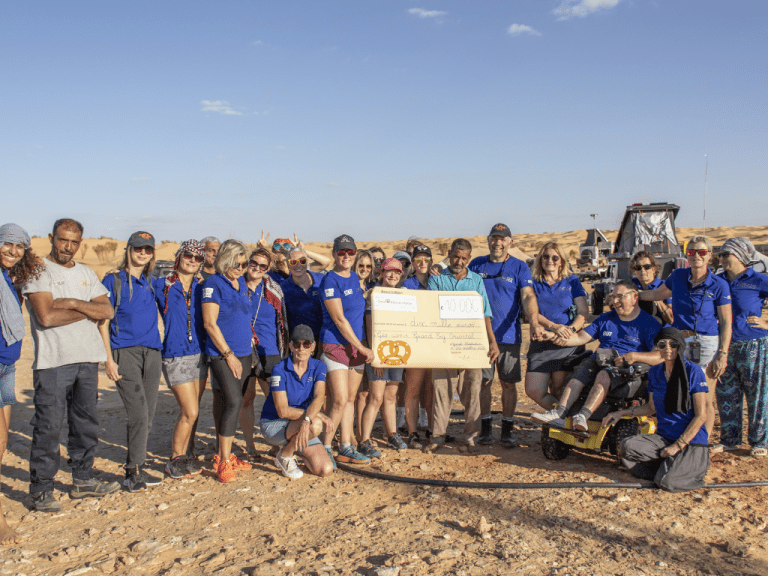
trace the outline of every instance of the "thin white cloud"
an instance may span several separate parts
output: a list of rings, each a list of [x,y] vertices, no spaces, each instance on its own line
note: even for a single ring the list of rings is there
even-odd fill
[[[431,10],[427,10],[420,8],[412,8],[407,11],[411,14],[415,15],[421,18],[433,18],[446,15],[447,13],[443,11]]]
[[[341,186],[341,184],[334,182],[330,182],[326,183],[326,186],[331,187],[337,187]]]
[[[146,182],[150,181],[150,178],[146,177],[136,177],[132,178],[133,183],[134,182]]]
[[[575,17],[584,17],[597,11],[613,8],[618,4],[620,0],[564,0],[553,12],[558,18],[558,20],[566,20]]]
[[[507,31],[509,35],[515,36],[523,34],[527,34],[537,36],[541,36],[540,32],[527,25],[525,25],[514,23],[509,27]]]
[[[215,112],[226,115],[242,115],[242,113],[233,109],[229,106],[229,102],[221,100],[212,101],[206,100],[202,100],[201,103],[202,106],[201,111]]]

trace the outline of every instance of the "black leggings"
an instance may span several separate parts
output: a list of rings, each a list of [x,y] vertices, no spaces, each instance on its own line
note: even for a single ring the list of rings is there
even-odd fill
[[[243,401],[243,385],[250,373],[252,355],[237,357],[242,367],[241,378],[235,378],[225,359],[221,357],[210,357],[210,367],[219,389],[213,388],[214,393],[218,395],[222,401],[223,409],[216,427],[219,435],[226,437],[234,437],[237,428],[239,415]]]

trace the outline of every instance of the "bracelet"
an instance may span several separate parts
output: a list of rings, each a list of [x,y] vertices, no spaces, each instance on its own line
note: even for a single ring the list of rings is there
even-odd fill
[[[683,438],[679,438],[675,441],[675,445],[679,448],[677,449],[682,450],[689,444],[683,440],[681,439]]]
[[[231,349],[226,352],[222,354],[222,358],[225,359],[235,354],[234,353]]]

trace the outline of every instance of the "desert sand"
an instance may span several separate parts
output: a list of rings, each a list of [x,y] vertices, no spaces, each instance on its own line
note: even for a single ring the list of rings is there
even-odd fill
[[[71,478],[66,463],[66,432],[62,434],[62,468],[57,477],[56,495],[63,503],[63,511],[54,515],[30,511],[27,492],[33,392],[31,366],[34,348],[27,336],[17,368],[16,386],[19,403],[13,408],[9,446],[2,470],[2,495],[8,521],[23,536],[22,544],[0,548],[0,575],[105,574],[187,575],[208,574],[347,574],[351,575],[484,574],[611,574],[768,574],[768,487],[707,489],[677,496],[656,490],[584,489],[475,489],[420,486],[370,479],[340,471],[325,480],[310,476],[292,482],[278,474],[262,443],[263,458],[233,484],[222,485],[209,473],[183,481],[168,480],[143,494],[118,493],[99,500],[71,501],[67,495]],[[384,456],[366,468],[394,475],[431,479],[498,482],[632,482],[632,476],[618,469],[611,455],[573,452],[565,461],[547,461],[541,453],[539,429],[526,417],[537,408],[524,394],[521,383],[515,430],[520,446],[510,451],[494,445],[471,455],[449,445],[431,457],[410,449],[400,453],[383,448],[381,429],[374,430]],[[101,442],[95,467],[101,479],[122,480],[125,455],[125,413],[113,383],[102,372],[100,376]],[[751,458],[746,443],[743,450],[716,455],[706,480],[710,483],[766,480],[766,459]],[[176,403],[163,382],[149,447],[150,467],[160,474],[169,454],[169,439],[176,416]],[[545,241],[556,240],[574,254],[587,233],[583,230],[559,234],[515,235],[515,247],[531,257]],[[120,259],[126,241],[116,241],[115,251],[100,261],[93,248],[111,239],[87,239],[88,249],[76,258],[102,275]],[[210,391],[206,392],[201,410],[198,452],[210,461],[214,442]],[[768,243],[768,228],[743,227],[710,229],[708,234],[716,245],[731,236],[748,236],[756,243]],[[405,246],[405,239],[386,242],[359,242],[361,248],[379,244],[389,254]],[[172,259],[179,244],[168,242],[158,246],[158,259]],[[484,236],[471,237],[475,255],[488,253]],[[35,238],[32,245],[39,255],[48,252],[48,239]],[[330,251],[330,243],[306,242],[311,250]],[[451,238],[425,240],[437,252]],[[701,231],[678,228],[682,241]],[[500,387],[494,386],[494,408],[500,408]],[[455,419],[450,431],[460,433],[459,421]],[[500,423],[496,415],[493,432],[498,436]],[[611,240],[616,232],[604,231]]]

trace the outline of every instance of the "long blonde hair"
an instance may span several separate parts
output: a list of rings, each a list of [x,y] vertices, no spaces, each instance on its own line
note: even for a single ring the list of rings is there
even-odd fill
[[[134,247],[126,246],[123,258],[118,266],[118,270],[125,270],[129,285],[129,302],[132,298],[133,291],[132,282],[132,276],[129,271],[129,255],[128,251]],[[150,277],[156,261],[155,254],[155,250],[153,250],[151,258],[144,267],[141,274],[151,283],[151,279]]]
[[[541,264],[541,259],[546,250],[554,250],[560,258],[560,266],[556,280],[559,281],[572,275],[572,271],[570,265],[561,248],[557,242],[547,242],[541,249],[539,253],[536,257],[532,273],[532,276],[535,281],[541,281],[543,277],[543,270]]]

